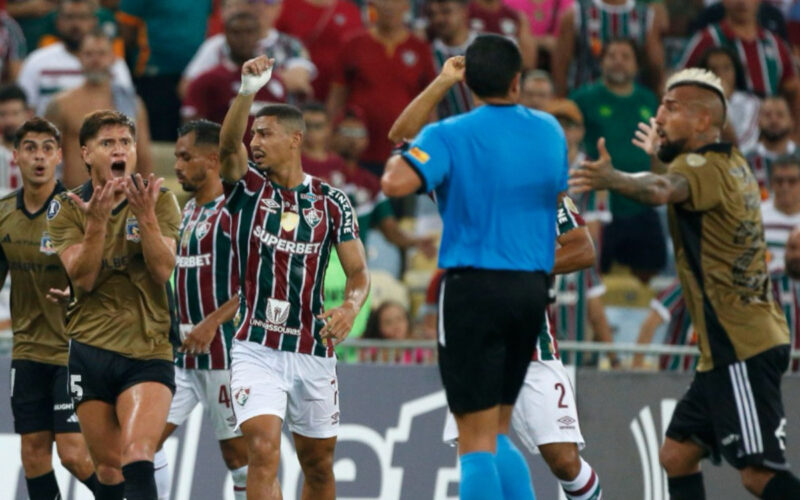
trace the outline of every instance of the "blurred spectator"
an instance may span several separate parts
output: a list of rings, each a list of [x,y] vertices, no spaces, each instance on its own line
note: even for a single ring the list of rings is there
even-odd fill
[[[760,27],[757,18],[758,0],[723,0],[725,7],[725,17],[720,23],[716,23],[695,34],[689,43],[679,65],[683,67],[697,66],[707,49],[714,46],[728,47],[738,55],[745,72],[745,87],[741,90],[746,90],[762,97],[774,95],[779,92],[792,97],[792,108],[796,114],[800,111],[800,81],[796,67],[786,42],[771,32]]]
[[[212,0],[212,8],[207,23],[206,38],[208,38],[223,32],[224,24],[222,14],[222,6],[223,0]]]
[[[298,38],[305,45],[318,72],[312,83],[315,99],[324,102],[327,97],[332,77],[336,72],[336,66],[341,48],[348,36],[362,27],[361,12],[355,4],[348,0],[284,0],[285,4],[277,21],[276,29]]]
[[[99,29],[84,37],[78,56],[81,62],[85,82],[79,86],[55,95],[48,105],[45,116],[61,130],[63,158],[61,181],[70,190],[88,181],[89,177],[79,144],[79,133],[85,116],[91,112],[103,109],[115,109],[134,119],[136,125],[137,171],[145,176],[154,171],[150,148],[150,133],[147,113],[143,103],[133,90],[113,84],[111,77],[111,69],[115,60],[111,38]]]
[[[607,44],[613,40],[626,39],[632,41],[634,50],[647,55],[647,71],[652,88],[660,89],[664,68],[664,54],[662,38],[666,22],[664,8],[656,8],[654,4],[630,0],[576,0],[575,4],[562,15],[556,51],[552,63],[553,79],[557,95],[564,96],[569,90],[594,81],[601,76],[602,69],[600,63]]]
[[[343,191],[349,198],[357,215],[361,238],[366,245],[369,232],[372,228],[378,228],[386,240],[403,250],[418,248],[429,258],[435,256],[436,249],[432,237],[417,238],[410,235],[401,229],[388,198],[381,191],[379,178],[358,165],[358,157],[367,145],[366,130],[362,121],[354,114],[346,115],[337,126],[335,137],[331,137],[332,129],[330,121],[324,107],[320,104],[310,103],[303,107],[307,131],[304,137],[302,161],[305,172],[324,179],[334,187]],[[332,143],[338,147],[337,153],[331,150]]]
[[[637,341],[641,345],[647,345],[652,343],[656,331],[661,324],[667,323],[667,328],[663,344],[677,346],[687,346],[696,344],[696,339],[690,316],[683,296],[680,282],[676,279],[655,298],[651,300],[649,313],[642,324]],[[663,370],[689,372],[694,371],[698,359],[696,356],[662,355],[659,358],[658,369]],[[632,368],[640,369],[645,367],[645,358],[644,354],[636,353],[633,358]]]
[[[761,27],[778,35],[782,38],[787,39],[787,27],[785,15],[780,8],[767,1],[753,0],[738,0],[735,8],[740,8],[745,1],[756,5],[758,22]],[[689,33],[695,33],[704,29],[713,24],[718,23],[724,19],[726,11],[725,1],[717,1],[702,11],[693,21],[689,27]]]
[[[583,147],[585,132],[583,116],[577,105],[572,101],[565,99],[553,99],[547,103],[544,110],[556,117],[563,129],[567,140],[569,169],[578,168],[583,160],[587,159]],[[602,225],[611,222],[612,216],[607,205],[608,191],[592,191],[579,195],[570,194],[584,220],[599,254],[600,248]]]
[[[784,265],[784,271],[771,274],[771,278],[774,294],[778,297],[789,325],[791,349],[794,354],[800,350],[800,228],[795,227],[791,232],[786,243]],[[800,371],[800,360],[792,359],[789,371],[796,372]]]
[[[357,108],[363,111],[369,135],[369,145],[360,158],[362,162],[373,174],[380,175],[393,147],[392,143],[387,137],[394,121],[413,98],[425,88],[435,75],[430,47],[423,41],[413,36],[405,24],[405,16],[409,8],[409,0],[375,0],[376,21],[373,26],[350,37],[341,50],[327,103],[329,116],[337,116],[346,108]]]
[[[782,272],[784,268],[784,255],[787,240],[792,229],[800,226],[800,157],[792,155],[778,157],[772,164],[770,184],[772,188],[774,196],[770,199],[763,202],[761,208],[765,239],[769,253],[768,262],[768,268],[771,273]]]
[[[523,0],[503,0],[506,5],[524,14],[529,22],[531,33],[535,40],[540,54],[544,51],[549,54],[555,50],[557,37],[559,30],[559,21],[564,12],[573,5],[575,0],[541,0],[537,1]],[[537,66],[541,67],[541,61]]]
[[[151,117],[153,139],[160,141],[171,141],[177,138],[177,128],[179,124],[180,99],[177,93],[177,88],[182,72],[203,41],[211,8],[211,0],[173,0],[155,3],[151,0],[122,0],[117,17],[129,56],[128,60],[134,72],[136,86]]]
[[[771,175],[771,165],[774,160],[781,155],[794,154],[796,150],[796,144],[790,137],[795,124],[790,107],[786,99],[780,96],[774,96],[766,99],[762,102],[759,117],[760,140],[754,148],[744,153],[750,165],[762,191],[762,198],[766,200],[770,195],[771,187],[769,183]]]
[[[241,65],[253,56],[259,43],[261,31],[259,21],[247,12],[241,10],[226,16],[224,36],[229,50],[228,56],[219,64],[190,81],[181,109],[181,114],[184,121],[205,118],[217,123],[222,123],[232,101],[237,94],[241,81]],[[256,112],[266,104],[273,102],[286,102],[287,92],[279,76],[273,76],[267,84],[257,92],[247,129],[248,134]]]
[[[658,104],[656,96],[649,90],[639,85],[635,82],[638,69],[634,42],[628,38],[606,42],[601,59],[602,81],[584,86],[573,95],[582,113],[586,124],[586,153],[591,158],[597,158],[597,139],[605,138],[606,146],[614,157],[616,168],[628,172],[649,171],[651,161],[647,154],[631,143],[639,122],[647,122],[655,115]],[[633,274],[645,284],[666,265],[665,240],[659,216],[653,208],[633,201],[618,194],[611,192],[609,204],[613,219],[604,229],[602,238],[601,269],[606,274],[614,261],[630,267]]]
[[[114,52],[117,57],[124,58],[125,54],[124,41],[120,38],[116,16],[120,0],[91,0],[97,22],[97,28],[101,29],[114,41]],[[37,46],[29,47],[32,49],[44,47],[57,42],[61,41],[56,25],[57,15],[55,11],[46,16],[48,23],[48,31],[39,38]]]
[[[93,0],[64,0],[59,6],[57,15],[56,26],[62,41],[33,51],[23,63],[17,82],[27,94],[29,106],[39,115],[43,115],[49,101],[56,92],[77,87],[84,82],[80,59],[77,56],[83,38],[96,27],[97,19],[94,15]],[[111,68],[113,84],[130,89],[134,88],[128,68],[122,59],[116,59]]]
[[[531,32],[530,22],[525,14],[508,6],[501,0],[469,0],[469,17],[471,30],[478,33],[496,33],[514,39],[518,44],[522,58],[523,68],[534,68],[537,64],[537,52],[536,43]]]
[[[787,19],[787,23],[788,39],[792,47],[793,53],[796,58],[800,57],[800,1],[795,1],[790,10]]]
[[[316,68],[310,60],[307,50],[298,39],[275,29],[274,25],[281,11],[281,0],[227,0],[223,7],[223,18],[236,15],[243,11],[259,20],[261,36],[254,56],[264,54],[275,60],[274,74],[280,78],[290,95],[300,98],[312,94],[311,80],[316,75]],[[189,81],[227,60],[230,62],[230,49],[223,34],[218,34],[206,40],[200,47],[183,72],[180,87],[181,95],[185,92]]]
[[[367,339],[404,340],[411,338],[412,333],[410,317],[408,311],[399,303],[387,301],[371,312],[363,338]],[[431,349],[416,348],[402,349],[390,349],[368,348],[361,351],[361,361],[403,364],[415,364],[431,362],[433,358],[433,353]]]
[[[24,35],[18,23],[4,11],[0,9],[0,83],[6,84],[16,82],[22,62],[27,53],[27,46]]]
[[[0,139],[0,195],[4,195],[11,191],[21,187],[21,175],[13,156],[15,134],[18,128],[33,115],[27,105],[27,101],[24,91],[15,84],[0,87],[0,131],[2,135]]]
[[[25,36],[27,46],[31,50],[37,49],[40,38],[51,31],[52,19],[48,14],[54,13],[58,6],[58,0],[8,0],[7,9],[8,14],[17,20]]]
[[[420,323],[420,336],[425,339],[436,339],[438,332],[438,303],[441,281],[445,271],[441,269],[437,269],[433,274],[426,289],[425,300],[419,311]]]
[[[431,36],[434,62],[436,73],[440,72],[446,60],[455,56],[464,56],[467,48],[478,34],[470,30],[468,20],[468,0],[428,0],[426,6],[429,30]],[[472,93],[463,80],[452,87],[445,98],[441,100],[437,107],[437,118],[442,119],[472,110],[474,106]]]
[[[761,104],[761,100],[749,93],[736,89],[744,87],[736,84],[744,81],[744,71],[739,60],[733,52],[727,47],[713,47],[708,49],[698,65],[715,73],[720,79],[728,101],[727,114],[729,126],[733,127],[739,151],[748,151],[756,146],[759,134],[759,112]]]
[[[540,70],[530,70],[523,73],[521,82],[520,104],[532,109],[545,110],[548,104],[555,96],[553,83],[551,77],[546,71]]]

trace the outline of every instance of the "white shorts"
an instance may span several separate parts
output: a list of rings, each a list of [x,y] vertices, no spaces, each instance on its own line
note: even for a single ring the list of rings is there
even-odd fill
[[[576,443],[580,450],[586,445],[580,430],[573,388],[567,373],[559,359],[550,361],[534,361],[529,364],[524,383],[517,400],[512,415],[512,427],[526,448],[532,453],[538,453],[538,445],[561,442]],[[443,441],[448,444],[456,444],[458,437],[458,431],[454,417],[448,412],[443,433]]]
[[[261,415],[275,415],[285,421],[290,431],[306,437],[323,439],[337,436],[339,427],[338,379],[336,373],[336,357],[326,358],[305,354],[276,350],[248,341],[234,341],[231,351],[232,364],[231,375],[231,388],[237,429],[248,419]]]
[[[218,441],[222,441],[241,436],[241,433],[235,430],[235,416],[233,412],[233,401],[230,390],[230,372],[226,370],[209,370],[185,369],[176,367],[175,374],[176,390],[171,405],[167,421],[172,424],[179,426],[186,420],[197,404],[201,404],[210,418]]]

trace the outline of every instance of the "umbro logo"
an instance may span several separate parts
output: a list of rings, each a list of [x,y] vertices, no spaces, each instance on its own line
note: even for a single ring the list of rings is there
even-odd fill
[[[564,416],[556,420],[561,424],[560,428],[563,429],[570,429],[574,428],[574,424],[576,423],[576,420],[569,416]]]

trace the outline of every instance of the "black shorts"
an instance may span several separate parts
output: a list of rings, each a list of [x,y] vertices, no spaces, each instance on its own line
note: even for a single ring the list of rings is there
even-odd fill
[[[76,406],[88,400],[99,400],[114,404],[121,393],[130,387],[143,382],[158,382],[168,387],[173,394],[175,393],[174,367],[173,363],[165,360],[140,360],[127,357],[115,352],[87,345],[70,340],[69,365],[70,394]]]
[[[707,372],[698,372],[688,390],[676,407],[666,433],[668,437],[678,441],[693,440],[705,448],[711,460],[717,465],[722,457],[738,470],[748,466],[755,466],[778,470],[789,469],[785,457],[785,419],[780,387],[782,374],[787,370],[789,361],[789,346],[778,346],[741,362],[717,368]]]
[[[439,367],[449,406],[453,413],[460,414],[487,409],[499,404],[513,405],[522,386],[541,326],[548,297],[548,279],[544,272],[496,271],[472,269],[452,269],[447,271],[440,284],[439,303],[440,314],[438,335]]]
[[[667,259],[666,248],[666,241],[659,214],[652,208],[630,217],[615,216],[611,223],[604,227],[602,236],[601,273],[608,273],[614,261],[638,271],[651,272],[658,272],[666,266]]]
[[[11,360],[11,405],[14,418],[14,428],[16,433],[21,434],[43,431],[51,431],[55,433],[63,433],[80,432],[80,428],[68,390],[67,377],[67,367],[27,360]]]

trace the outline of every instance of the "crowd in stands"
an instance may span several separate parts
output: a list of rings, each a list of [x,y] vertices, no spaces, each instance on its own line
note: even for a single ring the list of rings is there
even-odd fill
[[[435,338],[436,292],[436,233],[420,222],[427,199],[390,201],[381,194],[378,178],[396,142],[407,138],[391,127],[404,107],[433,80],[448,58],[462,54],[480,33],[498,33],[517,41],[526,67],[521,82],[521,105],[555,115],[565,132],[572,167],[597,156],[597,140],[603,136],[618,169],[633,172],[663,168],[631,140],[654,123],[664,79],[676,69],[697,65],[719,75],[728,99],[726,137],[745,154],[762,190],[764,223],[776,295],[786,309],[796,346],[800,287],[784,273],[784,252],[791,229],[800,225],[800,157],[795,141],[800,135],[800,0],[0,0],[0,191],[15,190],[20,184],[11,149],[14,130],[32,114],[43,115],[58,126],[64,137],[61,179],[69,189],[88,180],[77,140],[82,116],[96,109],[115,108],[137,121],[140,169],[145,173],[157,170],[150,143],[175,141],[180,123],[202,117],[220,123],[239,87],[241,63],[263,53],[276,61],[272,80],[257,95],[253,113],[266,102],[289,102],[303,108],[308,131],[303,151],[303,169],[345,191],[354,203],[369,254],[376,252],[372,237],[401,252],[406,273],[393,273],[412,289],[411,307],[375,294],[352,335],[388,339]],[[554,323],[560,339],[614,341],[614,332],[605,311],[603,276],[627,271],[643,287],[654,287],[650,313],[642,323],[639,341],[690,345],[694,341],[691,323],[671,267],[663,213],[616,194],[595,193],[574,198],[594,239],[599,255],[597,268],[557,278]],[[430,120],[440,120],[470,110],[477,104],[464,83],[451,89]],[[692,358],[663,357],[654,364],[663,369],[691,369]],[[396,355],[396,362],[418,363],[432,360],[432,352],[411,350]],[[335,258],[331,263],[328,296],[333,301],[343,293],[333,276],[342,270]],[[597,363],[597,356],[574,356],[571,363]],[[631,360],[634,367],[646,367],[648,359],[638,355]],[[374,360],[383,354],[370,350],[359,355]],[[668,324],[665,335],[655,335],[660,324]]]

